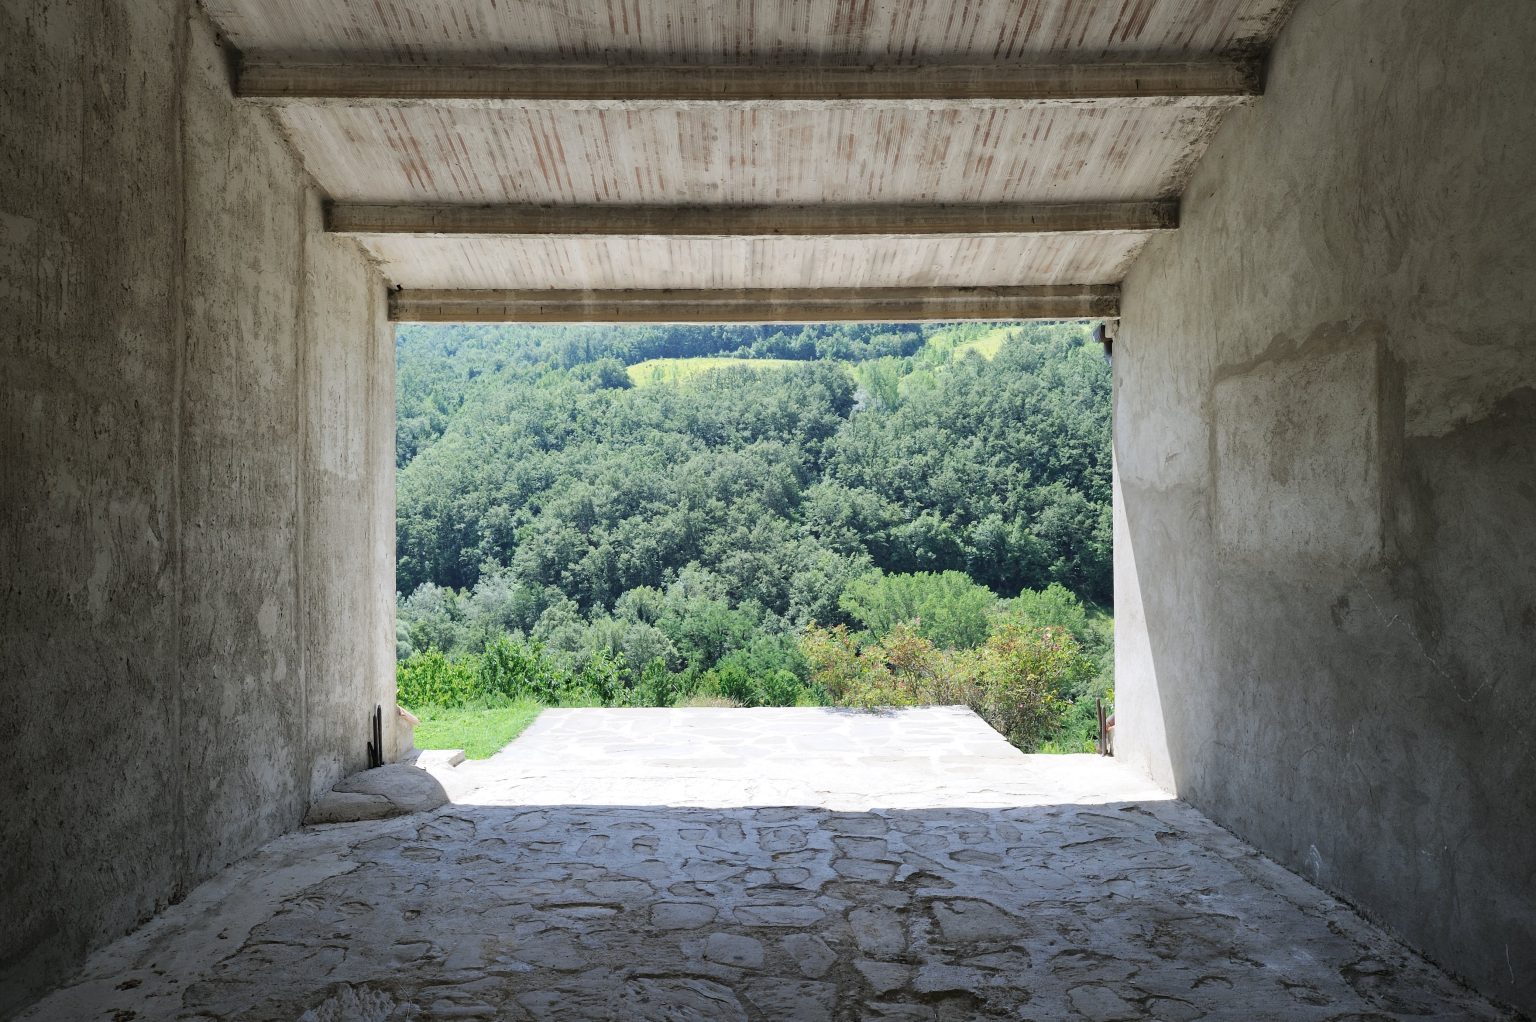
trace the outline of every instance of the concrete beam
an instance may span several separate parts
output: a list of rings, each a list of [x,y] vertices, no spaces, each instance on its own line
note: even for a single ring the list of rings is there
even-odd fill
[[[337,62],[329,63],[243,60],[236,74],[236,92],[240,97],[290,100],[493,101],[741,102],[850,101],[1047,101],[1181,99],[1228,104],[1245,101],[1261,93],[1261,64],[1256,60],[1235,58],[1188,61],[1018,65],[824,66],[820,65],[718,66],[658,65],[415,65]]]
[[[1120,311],[1118,285],[1052,285],[1009,287],[852,288],[653,290],[403,290],[391,294],[390,319],[401,322],[650,323],[686,322],[801,323],[838,321],[877,322],[1117,318]]]
[[[1174,230],[1178,223],[1178,201],[1041,204],[910,205],[902,204],[711,206],[363,204],[335,203],[327,210],[327,229],[334,233],[369,235],[388,234],[470,237],[536,236],[703,237],[985,235],[1153,232]]]

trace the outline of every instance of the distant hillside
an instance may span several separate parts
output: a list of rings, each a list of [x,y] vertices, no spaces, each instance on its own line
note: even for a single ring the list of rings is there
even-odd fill
[[[538,588],[553,587],[583,610],[608,607],[635,586],[659,586],[690,565],[716,574],[729,592],[790,620],[837,619],[837,594],[814,596],[795,572],[820,571],[835,579],[875,567],[889,571],[960,570],[1004,595],[1058,581],[1094,604],[1109,601],[1109,374],[1084,326],[965,324],[945,326],[836,325],[785,332],[684,328],[680,338],[658,330],[415,328],[399,332],[398,583],[403,594],[423,583],[470,588],[488,571],[508,571]],[[622,359],[707,342],[726,350],[707,355]],[[752,355],[787,348],[820,360]]]

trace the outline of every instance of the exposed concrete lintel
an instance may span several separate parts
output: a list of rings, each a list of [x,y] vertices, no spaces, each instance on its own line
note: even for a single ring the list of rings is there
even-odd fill
[[[327,211],[327,229],[334,233],[366,235],[393,234],[471,237],[532,236],[701,237],[990,235],[1073,233],[1146,233],[1177,229],[1178,201],[1132,201],[1034,204],[900,204],[703,206],[382,204],[333,203]]]
[[[728,322],[761,323],[950,321],[955,320],[1051,320],[1118,317],[1118,284],[1004,287],[858,288],[647,290],[405,290],[391,295],[390,316],[395,322],[480,322],[607,323]]]
[[[1246,101],[1262,92],[1261,64],[1247,57],[1185,61],[1012,65],[833,66],[796,64],[762,65],[424,65],[271,61],[253,58],[241,61],[235,90],[240,97],[291,100],[504,101],[731,102],[920,101],[1059,101],[1155,99],[1234,103]]]

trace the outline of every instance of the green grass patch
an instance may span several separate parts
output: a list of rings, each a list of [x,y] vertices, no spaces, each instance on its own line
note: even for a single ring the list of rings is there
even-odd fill
[[[530,725],[544,708],[543,704],[531,699],[519,699],[503,705],[450,708],[426,706],[414,711],[420,720],[415,732],[415,745],[422,749],[463,749],[468,759],[484,759],[498,752]]]
[[[684,358],[654,358],[627,367],[628,375],[635,386],[642,387],[660,384],[680,384],[717,369],[742,366],[762,370],[777,370],[808,364],[800,360],[769,358],[744,358],[729,356],[701,356]],[[1018,331],[1014,325],[999,326],[977,336],[974,325],[967,324],[959,327],[937,331],[928,342],[930,348],[948,352],[952,358],[958,359],[973,351],[988,360],[995,358],[1009,338]],[[852,373],[855,363],[844,361],[840,363]]]
[[[647,360],[628,367],[628,373],[635,386],[640,387],[656,384],[674,384],[681,383],[707,372],[725,367],[744,366],[756,369],[781,369],[807,364],[801,361],[785,359],[748,359],[723,356],[686,358],[659,358]]]
[[[975,352],[985,359],[990,360],[996,357],[1006,341],[1013,333],[1012,328],[998,328],[980,338],[959,344],[955,348],[953,353],[956,358],[963,357],[966,353]]]
[[[941,329],[934,332],[927,342],[927,347],[931,350],[948,353],[952,359],[959,360],[972,351],[988,361],[995,358],[1009,338],[1019,333],[1015,325],[1006,325],[990,328],[978,334],[976,324],[963,324],[954,327]]]

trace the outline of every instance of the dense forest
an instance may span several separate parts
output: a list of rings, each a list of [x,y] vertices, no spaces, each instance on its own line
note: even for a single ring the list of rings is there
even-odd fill
[[[545,701],[657,705],[694,701],[744,704],[970,702],[1022,746],[1081,743],[1088,702],[1108,689],[1110,569],[1109,374],[1101,354],[1079,324],[833,325],[806,327],[403,327],[398,331],[398,639],[402,700],[429,704],[530,694]]]

